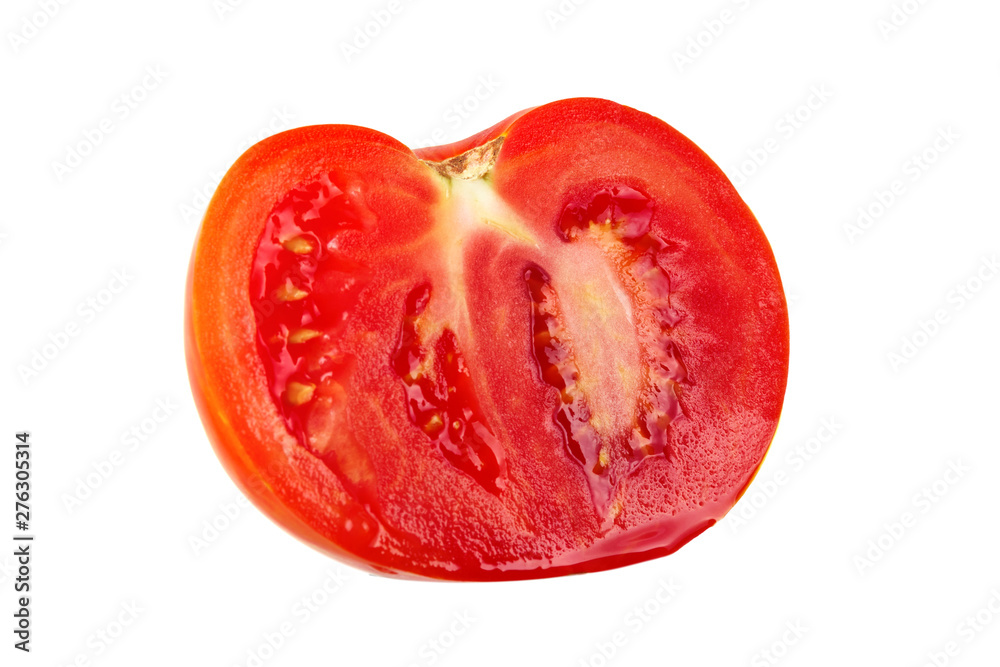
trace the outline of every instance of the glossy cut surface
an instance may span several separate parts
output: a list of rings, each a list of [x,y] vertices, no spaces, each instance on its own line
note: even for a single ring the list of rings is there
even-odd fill
[[[717,166],[689,140],[653,116],[604,100],[579,97],[525,110],[462,142],[415,152],[382,133],[355,126],[311,126],[279,134],[250,148],[227,173],[209,207],[192,257],[187,304],[187,351],[192,387],[211,442],[230,475],[259,508],[297,537],[337,559],[383,574],[455,580],[525,579],[608,569],[669,554],[717,521],[731,508],[757,471],[776,429],[789,365],[787,311],[775,260],[759,224]]]

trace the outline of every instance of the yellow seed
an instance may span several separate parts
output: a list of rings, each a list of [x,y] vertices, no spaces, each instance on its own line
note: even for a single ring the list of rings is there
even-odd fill
[[[280,301],[298,301],[308,296],[308,292],[301,290],[290,283],[286,283],[278,288],[275,293],[275,298]]]
[[[321,332],[311,329],[303,328],[291,332],[287,339],[290,344],[298,344],[306,342],[321,335]]]
[[[288,383],[286,391],[286,397],[289,403],[294,406],[298,406],[310,401],[312,399],[316,386],[310,383],[305,384],[294,381]]]
[[[623,509],[623,506],[620,500],[616,499],[611,505],[609,513],[611,518],[617,518],[621,513]]]
[[[452,428],[458,431],[461,427],[461,422],[457,420],[456,420],[452,422]]]
[[[286,249],[296,254],[308,254],[314,249],[314,245],[308,238],[301,236],[297,236],[285,240],[282,245]]]
[[[607,467],[610,458],[609,453],[607,447],[601,447],[599,454],[599,465],[603,468]]]
[[[437,430],[444,424],[439,414],[434,413],[430,418],[424,426],[423,429],[426,432],[432,432]]]

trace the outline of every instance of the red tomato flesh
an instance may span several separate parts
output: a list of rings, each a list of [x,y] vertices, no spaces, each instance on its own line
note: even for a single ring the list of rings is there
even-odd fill
[[[194,393],[213,444],[233,478],[262,510],[295,535],[334,557],[371,570],[401,576],[467,580],[535,578],[611,568],[671,553],[723,516],[751,482],[775,432],[785,388],[788,359],[787,311],[775,261],[761,228],[721,171],[690,141],[653,116],[603,100],[580,98],[529,109],[463,142],[414,152],[384,134],[352,126],[317,126],[284,132],[251,148],[227,174],[209,207],[192,260],[188,304],[188,359]]]

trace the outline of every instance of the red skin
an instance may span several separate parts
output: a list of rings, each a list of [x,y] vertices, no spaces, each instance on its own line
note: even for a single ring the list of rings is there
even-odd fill
[[[603,100],[580,98],[525,110],[462,142],[414,151],[382,133],[356,126],[312,126],[284,132],[251,147],[230,169],[211,202],[192,257],[186,313],[186,343],[191,386],[210,440],[229,474],[258,508],[297,537],[332,557],[371,571],[406,577],[461,580],[528,579],[608,569],[669,554],[720,519],[739,498],[760,466],[777,426],[789,362],[787,310],[774,257],[758,223],[718,167],[688,139],[655,117]],[[330,338],[353,361],[321,379],[268,357],[268,343],[301,326],[297,306],[261,304],[278,283],[261,273],[272,257],[301,261],[267,240],[284,234],[264,225],[287,193],[329,172],[337,186],[360,182],[367,217],[333,244],[366,276],[346,303],[347,324]],[[443,161],[502,136],[503,143],[488,182],[528,242],[487,226],[458,227],[446,214],[443,180],[420,160]],[[614,193],[618,213],[636,196],[649,199],[620,220],[601,229],[587,225],[600,192]],[[320,385],[310,403],[291,405],[281,372]],[[333,401],[331,428],[303,428],[318,413],[318,396]],[[329,309],[339,284],[328,278],[307,289]],[[467,421],[452,441],[437,416]],[[425,399],[442,407],[407,408],[407,401]],[[347,393],[328,392],[329,376],[342,383]],[[267,312],[258,328],[253,307]]]

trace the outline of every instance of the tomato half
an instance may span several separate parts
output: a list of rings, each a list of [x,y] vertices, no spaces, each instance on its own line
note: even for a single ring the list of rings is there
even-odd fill
[[[359,567],[392,575],[461,580],[536,578],[618,567],[670,553],[713,524],[731,508],[756,472],[774,435],[785,390],[788,359],[788,315],[775,259],[758,223],[718,167],[685,136],[648,114],[604,100],[580,97],[526,110],[463,142],[415,151],[372,129],[341,125],[302,127],[253,145],[229,170],[211,201],[193,253],[187,299],[187,356],[193,391],[210,439],[231,477],[260,509],[290,532],[323,552]]]

